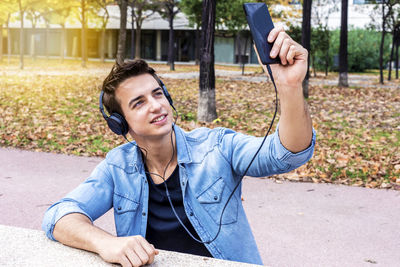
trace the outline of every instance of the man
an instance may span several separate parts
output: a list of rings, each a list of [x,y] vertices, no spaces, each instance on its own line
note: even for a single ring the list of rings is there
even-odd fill
[[[158,252],[156,248],[171,250],[251,263],[262,264],[257,248],[241,203],[241,189],[236,190],[225,208],[227,201],[261,143],[262,139],[241,134],[225,128],[210,129],[202,128],[186,133],[173,123],[172,101],[154,71],[142,59],[114,67],[104,82],[101,98],[111,116],[104,115],[111,129],[115,132],[124,135],[128,132],[135,141],[113,149],[97,167],[86,181],[64,198],[49,208],[45,215],[43,227],[48,237],[68,245],[97,253],[107,262],[119,263],[124,266],[137,266],[152,263]],[[315,140],[310,116],[302,94],[302,84],[307,68],[307,51],[293,40],[279,27],[271,31],[268,41],[275,41],[270,57],[280,57],[281,64],[271,66],[280,96],[281,116],[277,132],[269,136],[246,175],[258,177],[287,172],[305,163],[312,156]],[[92,222],[110,209],[114,208],[117,238],[94,226]]]

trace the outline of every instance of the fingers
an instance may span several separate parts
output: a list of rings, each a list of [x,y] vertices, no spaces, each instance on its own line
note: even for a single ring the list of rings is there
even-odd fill
[[[296,47],[294,45],[290,45],[289,50],[288,50],[286,58],[288,63],[290,64],[288,65],[292,65],[294,62],[294,58],[296,55]]]
[[[148,243],[147,240],[143,240],[146,241],[142,243],[142,246],[145,252],[148,256],[148,260],[147,260],[146,264],[150,264],[154,262],[155,255],[158,255],[159,252],[155,248],[152,244]]]
[[[282,65],[293,65],[296,59],[306,59],[308,55],[308,51],[299,44],[292,39],[288,34],[284,32],[283,27],[275,30],[271,38],[275,38],[274,40],[274,44],[271,50],[270,55],[271,58],[274,58],[278,56],[281,60]]]
[[[139,236],[134,236],[127,239],[123,250],[121,250],[122,253],[119,258],[120,258],[119,263],[123,266],[133,266],[135,267],[153,263],[155,257],[158,253],[158,250],[155,249],[153,245],[147,242],[143,237]]]
[[[127,266],[141,266],[145,264],[145,262],[143,262],[143,260],[139,255],[135,249],[135,251],[131,249],[128,249],[125,251],[126,257],[129,261],[130,265]]]
[[[135,251],[137,255],[138,255],[142,262],[142,264],[149,264],[153,262],[156,254],[156,251],[153,245],[149,243],[148,242],[148,241],[141,237],[137,240],[139,241],[137,248],[135,248]],[[157,253],[158,255],[158,250]]]
[[[286,65],[289,59],[287,56],[290,49],[293,45],[291,44],[291,40],[286,38],[285,38],[282,43],[281,48],[279,52],[279,56],[281,60],[282,65]]]
[[[295,43],[290,37],[290,36],[285,33],[282,28],[282,30],[278,34],[274,42],[270,55],[273,59],[274,58],[279,55],[283,64],[285,65],[286,63],[286,56],[287,52],[289,49],[290,45]]]
[[[120,262],[118,263],[120,263],[122,267],[131,267],[132,265],[129,259],[124,255],[123,257],[122,255]]]
[[[272,43],[277,37],[280,32],[284,32],[284,28],[282,26],[278,26],[278,27],[273,28],[270,32],[268,36],[268,42]]]
[[[131,262],[134,266],[140,266],[146,264],[149,260],[150,257],[149,256],[145,251],[142,246],[140,242],[136,242],[133,246],[134,246],[132,251],[132,249],[128,249],[127,254]]]

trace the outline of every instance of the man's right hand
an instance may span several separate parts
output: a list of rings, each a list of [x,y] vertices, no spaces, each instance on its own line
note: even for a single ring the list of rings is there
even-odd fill
[[[118,263],[125,267],[126,266],[140,266],[146,264],[150,264],[154,262],[154,258],[159,252],[141,236],[116,237],[93,225],[90,219],[84,215],[79,213],[72,213],[64,216],[56,223],[53,233],[55,239],[64,244],[69,246],[94,252],[98,254],[106,261],[112,263]]]
[[[98,254],[106,261],[112,263],[120,263],[123,267],[130,266],[141,266],[146,264],[150,264],[154,262],[154,258],[159,252],[155,249],[153,245],[149,243],[146,239],[139,235],[135,236],[123,237],[108,237],[103,239],[100,243],[97,249]]]

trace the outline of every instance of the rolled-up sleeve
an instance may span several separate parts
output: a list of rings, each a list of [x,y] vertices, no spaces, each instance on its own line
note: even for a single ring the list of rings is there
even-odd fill
[[[314,150],[316,139],[316,133],[314,129],[312,129],[312,140],[310,146],[304,150],[296,153],[294,153],[286,149],[282,144],[279,137],[278,130],[275,133],[274,139],[273,140],[278,159],[282,161],[287,163],[288,165],[293,166],[293,169],[298,167],[306,163],[312,157]]]
[[[80,213],[88,217],[92,222],[105,213],[112,207],[113,195],[113,183],[111,177],[107,171],[107,165],[105,161],[102,161],[94,170],[88,179],[71,192],[65,197],[48,208],[44,216],[42,224],[42,228],[45,232],[47,237],[52,240],[56,240],[53,235],[53,231],[56,223],[64,216],[71,213]]]
[[[261,177],[288,172],[297,168],[304,164],[312,157],[316,140],[316,133],[314,129],[310,146],[301,152],[294,153],[286,149],[281,143],[277,127],[276,131],[267,137],[259,152],[250,167],[246,175],[256,177]],[[233,169],[239,176],[243,175],[247,167],[254,155],[262,144],[263,137],[255,137],[234,132],[234,131],[226,129],[220,136],[220,148],[221,152],[230,163]]]

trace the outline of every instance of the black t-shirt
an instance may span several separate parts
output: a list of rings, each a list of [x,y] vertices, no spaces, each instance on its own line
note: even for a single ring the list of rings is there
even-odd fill
[[[165,250],[187,253],[203,256],[212,257],[205,245],[192,239],[178,221],[173,212],[167,197],[164,183],[159,184],[155,184],[150,176],[147,172],[147,166],[146,169],[146,174],[149,186],[149,192],[148,215],[146,236],[146,240],[157,248]],[[189,220],[188,219],[184,210],[182,192],[180,185],[179,172],[178,164],[174,171],[166,181],[171,200],[178,215],[178,216],[195,238],[200,239]]]

